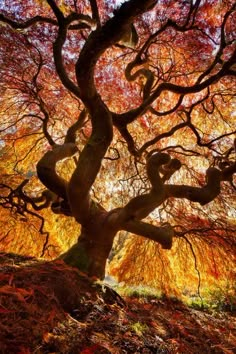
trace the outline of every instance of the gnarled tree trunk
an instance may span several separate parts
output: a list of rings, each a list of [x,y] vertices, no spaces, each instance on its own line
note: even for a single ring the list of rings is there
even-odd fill
[[[103,210],[95,210],[97,211],[90,214],[88,222],[83,224],[81,228],[81,233],[76,244],[65,253],[60,256],[67,264],[74,266],[85,272],[90,276],[95,276],[101,279],[103,279],[105,275],[106,262],[112,247],[114,238],[117,232],[117,229],[109,219],[110,213]],[[93,208],[96,208],[95,204]]]
[[[38,176],[41,181],[57,198],[51,205],[53,211],[73,216],[81,226],[81,233],[77,244],[60,257],[66,262],[79,268],[92,276],[104,278],[106,261],[112,246],[115,235],[120,230],[125,230],[145,237],[160,243],[162,247],[167,249],[171,248],[174,231],[171,226],[167,223],[158,227],[141,221],[168,198],[185,198],[193,202],[197,202],[203,205],[214,199],[220,192],[220,182],[229,178],[236,171],[236,165],[222,171],[213,167],[208,169],[206,173],[206,184],[202,187],[194,187],[183,185],[169,185],[168,181],[172,174],[181,168],[180,160],[170,158],[169,154],[159,153],[151,155],[147,160],[147,176],[151,185],[150,192],[134,198],[126,205],[118,209],[107,211],[91,199],[90,191],[99,172],[104,157],[113,137],[113,125],[115,125],[128,144],[128,148],[131,153],[135,154],[133,141],[126,126],[139,116],[144,113],[161,93],[166,90],[183,95],[201,91],[220,78],[231,66],[235,57],[228,61],[217,74],[192,86],[180,86],[170,83],[161,83],[151,94],[151,87],[153,83],[153,77],[147,69],[139,71],[146,79],[143,95],[143,101],[138,108],[119,115],[111,112],[103,101],[96,88],[94,78],[94,71],[97,62],[106,49],[120,41],[125,32],[132,24],[135,18],[155,5],[156,0],[131,0],[123,4],[112,18],[107,21],[103,26],[99,25],[96,30],[92,31],[80,53],[75,68],[77,84],[72,81],[67,74],[63,62],[62,51],[66,38],[67,30],[73,21],[79,22],[86,20],[80,15],[71,14],[66,18],[54,0],[47,0],[57,19],[58,28],[58,34],[53,46],[55,64],[58,75],[65,87],[78,97],[85,107],[81,120],[83,121],[85,112],[90,116],[92,127],[92,133],[80,155],[75,169],[69,181],[64,180],[56,173],[56,164],[59,160],[71,156],[78,151],[75,142],[75,130],[80,127],[79,120],[74,125],[74,129],[68,130],[64,144],[52,146],[52,151],[47,152],[39,162],[37,166]],[[135,61],[128,67],[125,73],[128,80],[132,80],[137,76],[131,72],[140,62],[142,54],[142,49]],[[185,126],[190,123],[184,122],[179,128]]]
[[[115,233],[105,227],[99,229],[93,228],[88,229],[83,227],[77,243],[69,249],[66,253],[62,254],[59,258],[63,260],[68,264],[77,268],[86,273],[90,276],[94,276],[100,279],[103,279],[105,275],[106,262],[112,247]]]

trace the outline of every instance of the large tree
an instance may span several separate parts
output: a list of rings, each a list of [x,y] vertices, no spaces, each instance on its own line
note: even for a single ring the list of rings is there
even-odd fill
[[[193,253],[192,241],[201,240],[200,247],[206,245],[225,250],[230,258],[235,249],[234,175],[236,171],[235,154],[235,143],[236,7],[235,1],[171,0],[130,0],[123,3],[117,1],[83,0],[9,1],[0,6],[0,38],[1,150],[2,159],[1,186],[1,206],[12,214],[19,216],[22,222],[35,217],[40,220],[40,233],[46,233],[44,221],[52,214],[43,211],[49,208],[64,219],[72,216],[81,227],[78,242],[62,256],[65,262],[76,266],[92,275],[103,279],[107,259],[112,248],[115,236],[121,230],[146,238],[160,244],[165,249],[170,249],[174,239],[182,239]],[[43,252],[47,249],[50,230],[48,226]]]

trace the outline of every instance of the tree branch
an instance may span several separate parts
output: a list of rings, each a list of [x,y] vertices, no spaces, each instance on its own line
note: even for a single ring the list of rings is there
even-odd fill
[[[55,61],[56,70],[59,77],[64,86],[70,91],[77,97],[80,97],[80,91],[78,88],[68,76],[65,69],[63,61],[62,52],[63,46],[66,40],[67,28],[66,24],[65,23],[59,27],[58,34],[56,39],[53,45],[54,63]]]
[[[171,249],[172,245],[172,239],[174,235],[174,232],[170,224],[166,224],[166,225],[161,227],[157,227],[151,224],[136,220],[129,220],[129,221],[125,223],[122,229],[129,232],[145,237],[156,242],[160,243],[164,249]]]
[[[209,77],[204,81],[198,83],[197,79],[195,84],[190,86],[182,86],[178,85],[168,82],[162,82],[155,90],[140,106],[127,112],[121,114],[117,114],[113,113],[113,118],[116,122],[117,125],[126,125],[134,121],[138,117],[143,114],[154,101],[160,96],[162,92],[167,91],[183,95],[200,92],[211,85],[219,81],[223,77],[228,75],[232,75],[233,71],[231,68],[234,64],[236,60],[236,48],[230,58],[224,63],[219,71],[215,74]]]
[[[76,132],[82,128],[86,118],[87,114],[87,113],[85,109],[80,113],[79,117],[76,122],[72,125],[71,125],[67,131],[64,143],[76,143]]]
[[[124,220],[124,221],[132,219],[142,219],[147,216],[165,200],[164,185],[161,177],[159,171],[162,165],[168,164],[171,160],[168,154],[161,153],[157,153],[159,154],[154,154],[148,159],[146,167],[148,177],[151,183],[152,187],[150,192],[146,194],[138,196],[130,200],[130,201],[120,212],[120,218]]]
[[[153,0],[131,0],[122,5],[114,17],[107,21],[104,25],[91,33],[84,46],[81,51],[79,58],[76,64],[76,76],[81,98],[91,118],[92,126],[92,133],[90,138],[80,155],[78,163],[69,183],[68,188],[68,195],[73,214],[80,223],[89,217],[88,208],[91,204],[89,192],[101,167],[101,163],[113,138],[112,117],[110,112],[98,93],[95,85],[94,76],[95,66],[99,58],[107,48],[119,41],[123,34],[126,30],[128,25],[133,22],[134,18],[147,10],[153,4]]]
[[[184,128],[184,127],[188,126],[188,122],[184,122],[180,123],[171,128],[170,130],[163,133],[159,134],[154,138],[152,140],[148,141],[142,145],[138,152],[140,155],[150,146],[156,143],[164,138],[170,137],[171,136],[177,131]]]
[[[206,172],[206,185],[203,187],[193,187],[185,185],[165,185],[165,190],[166,198],[172,197],[177,198],[184,198],[189,200],[193,202],[197,202],[203,205],[207,204],[213,200],[219,195],[220,191],[220,184],[222,177],[221,171],[211,166]]]
[[[51,8],[55,15],[57,19],[59,25],[62,24],[63,20],[64,20],[64,16],[62,12],[55,2],[54,0],[47,0],[47,2]]]
[[[44,23],[48,23],[53,25],[57,25],[58,24],[56,20],[42,16],[36,16],[23,22],[17,22],[10,19],[6,17],[2,14],[0,14],[0,22],[3,22],[9,24],[12,28],[17,29],[25,29],[37,23],[44,22]]]
[[[9,25],[13,28],[16,29],[25,29],[38,23],[45,23],[50,24],[56,26],[58,26],[58,21],[54,19],[42,16],[36,16],[23,22],[18,22],[10,19],[6,17],[2,14],[0,14],[0,21]],[[69,30],[78,30],[91,28],[91,24],[92,19],[88,16],[80,14],[76,14],[85,20],[73,25],[71,23],[68,27]],[[93,26],[95,22],[92,22]]]
[[[92,12],[92,18],[96,21],[97,27],[97,28],[101,27],[101,24],[99,14],[97,3],[97,1],[95,0],[89,0],[90,2],[90,4]]]
[[[75,154],[78,150],[77,146],[71,142],[66,144],[53,146],[52,150],[47,152],[46,153],[37,164],[37,173],[40,180],[46,187],[60,197],[66,200],[67,198],[67,182],[57,174],[56,169],[56,163],[61,160],[65,158],[69,157]]]

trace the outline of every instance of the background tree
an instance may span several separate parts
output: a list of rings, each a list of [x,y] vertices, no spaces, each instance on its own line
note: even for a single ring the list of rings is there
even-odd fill
[[[76,244],[61,256],[66,262],[100,278],[104,278],[106,262],[112,249],[123,250],[112,269],[121,279],[152,280],[156,268],[159,257],[169,269],[169,279],[174,278],[175,257],[170,258],[158,246],[168,250],[173,246],[174,253],[181,262],[186,252],[191,254],[199,278],[199,264],[206,265],[217,278],[217,272],[229,271],[235,255],[235,179],[235,81],[236,41],[235,14],[236,6],[234,1],[176,1],[130,0],[121,5],[115,1],[7,1],[1,5],[0,25],[1,67],[0,91],[1,95],[1,201],[4,233],[1,238],[4,249],[28,252],[23,231],[33,239],[37,230],[44,236],[39,242],[44,256],[58,241],[50,237],[55,229],[70,235],[75,221],[80,225],[80,235]],[[9,247],[18,226],[20,234]],[[221,261],[227,255],[227,268]],[[118,240],[114,240],[119,231],[123,231]],[[203,251],[209,261],[202,259]],[[134,234],[136,238],[129,238],[128,233]]]

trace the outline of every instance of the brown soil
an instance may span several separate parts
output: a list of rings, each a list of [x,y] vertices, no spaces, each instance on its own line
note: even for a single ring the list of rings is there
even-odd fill
[[[232,313],[213,313],[195,310],[187,307],[179,301],[166,298],[161,300],[153,299],[121,298],[112,288],[97,283],[79,271],[66,265],[62,261],[46,262],[41,262],[35,259],[11,254],[0,253],[0,353],[12,354],[16,353],[21,354],[59,353],[72,354],[113,353],[154,353],[159,354],[164,353],[196,354],[219,353],[232,354],[236,352],[236,319]]]

